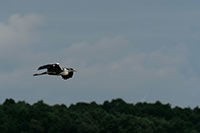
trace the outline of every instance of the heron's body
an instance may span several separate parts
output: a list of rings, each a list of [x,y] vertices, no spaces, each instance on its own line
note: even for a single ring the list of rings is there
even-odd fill
[[[63,68],[58,64],[60,63],[55,63],[57,64],[50,64],[44,65],[39,67],[38,70],[47,69],[47,71],[41,73],[33,74],[33,76],[37,76],[46,74],[50,75],[54,75],[61,76],[62,78],[66,80],[67,79],[72,78],[73,74],[73,72],[75,72],[77,71],[72,68]]]

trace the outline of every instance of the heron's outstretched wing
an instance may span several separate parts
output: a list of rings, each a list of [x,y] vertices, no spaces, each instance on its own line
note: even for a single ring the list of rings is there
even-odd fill
[[[59,64],[49,64],[41,66],[37,69],[39,70],[46,69],[48,69],[48,71],[62,71],[62,69]]]

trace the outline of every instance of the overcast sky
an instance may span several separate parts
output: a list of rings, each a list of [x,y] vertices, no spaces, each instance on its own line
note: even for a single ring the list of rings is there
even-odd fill
[[[8,0],[0,2],[0,90],[0,100],[1,104],[6,98],[14,98],[16,101],[23,100],[30,103],[34,103],[41,100],[49,104],[69,104],[80,102],[88,102],[95,101],[98,103],[115,98],[123,98],[126,102],[133,103],[146,101],[149,102],[154,102],[158,100],[164,103],[169,103],[174,106],[193,107],[200,106],[200,10],[199,6],[200,1],[196,0],[170,0],[166,1],[154,0],[103,0],[99,1],[95,0],[36,0],[32,1],[22,0]],[[32,74],[37,72],[38,66],[58,62],[63,66],[76,68],[77,72],[72,79],[65,81],[60,77],[54,76],[47,76],[33,77]]]

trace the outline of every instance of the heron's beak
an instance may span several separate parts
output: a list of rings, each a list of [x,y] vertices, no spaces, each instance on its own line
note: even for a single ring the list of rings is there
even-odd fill
[[[73,72],[77,72],[77,70],[73,70]]]

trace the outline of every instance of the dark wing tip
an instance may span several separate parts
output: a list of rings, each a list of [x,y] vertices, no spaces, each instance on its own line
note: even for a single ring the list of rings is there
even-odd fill
[[[51,64],[47,64],[47,65],[40,66],[38,69],[38,70],[45,69],[46,69],[52,66]]]
[[[37,70],[45,69],[45,67],[44,66],[40,66]]]

